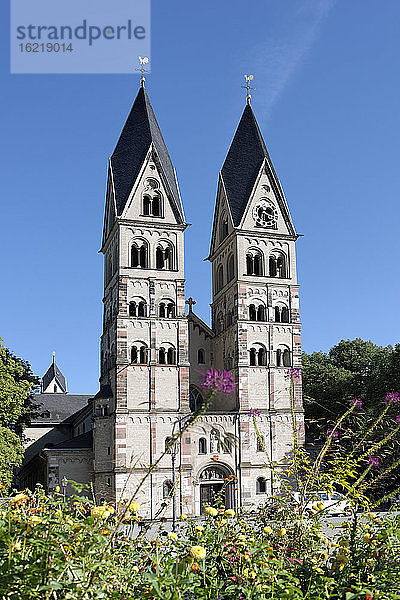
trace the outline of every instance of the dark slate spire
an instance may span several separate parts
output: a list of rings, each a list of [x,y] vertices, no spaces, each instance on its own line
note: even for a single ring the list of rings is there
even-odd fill
[[[237,228],[240,223],[245,210],[257,176],[265,157],[276,179],[272,164],[250,103],[248,101],[243,113],[223,166],[221,173],[234,224]]]
[[[53,358],[52,363],[46,372],[42,379],[42,393],[46,390],[51,382],[52,382],[54,378],[59,387],[62,391],[61,393],[67,393],[67,387],[66,380],[64,376],[58,367],[55,362],[55,354],[53,351]],[[49,392],[53,392],[53,390],[49,390]]]
[[[161,169],[165,177],[165,182],[172,205],[182,222],[184,221],[183,210],[179,194],[176,178],[175,171],[148,96],[143,84],[142,84],[126,121],[119,139],[110,160],[112,172],[117,211],[118,216],[122,214],[128,198],[152,143],[154,146]]]

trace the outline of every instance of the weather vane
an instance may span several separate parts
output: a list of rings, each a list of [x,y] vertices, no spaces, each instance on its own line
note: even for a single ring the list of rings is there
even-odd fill
[[[251,81],[255,78],[254,77],[253,75],[244,75],[246,81],[246,85],[242,86],[243,88],[247,90],[247,96],[246,94],[247,103],[250,104],[251,96],[250,92],[251,90],[255,90],[255,88],[250,85]]]
[[[144,86],[145,78],[144,74],[150,72],[143,67],[147,64],[148,64],[149,60],[148,57],[143,57],[139,56],[140,65],[141,65],[139,69],[136,69],[137,72],[138,70],[141,74],[141,76],[140,81],[142,86]]]

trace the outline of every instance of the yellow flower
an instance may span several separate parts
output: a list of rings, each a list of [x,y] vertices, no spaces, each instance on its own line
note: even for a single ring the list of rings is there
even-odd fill
[[[180,519],[183,521],[187,520],[188,516],[188,515],[183,513],[182,515],[181,513]]]
[[[29,521],[28,521],[30,525],[34,525],[33,526],[42,522],[42,520],[41,518],[34,515],[30,517]]]
[[[200,525],[198,526],[196,526],[195,529],[198,533],[202,533],[204,531],[204,527]]]
[[[10,504],[13,508],[26,504],[29,500],[29,496],[23,493],[18,493],[11,499]]]
[[[371,537],[372,537],[369,533],[365,533],[363,537],[363,540],[366,544],[367,543],[371,541]]]
[[[176,541],[178,540],[178,538],[177,534],[173,532],[169,532],[167,535],[167,537],[169,540]]]
[[[282,528],[278,530],[278,534],[280,537],[284,537],[286,534],[286,528]]]
[[[224,526],[227,522],[227,520],[225,519],[220,519],[217,524],[221,526]]]
[[[140,572],[139,571],[139,570],[138,566],[134,565],[132,568],[132,571],[136,573]]]
[[[20,541],[16,541],[13,546],[12,550],[15,551],[20,551],[22,546],[21,547],[21,543]]]
[[[189,552],[190,556],[196,560],[202,560],[205,558],[206,554],[206,550],[204,547],[200,546],[193,546],[189,548]]]
[[[60,486],[57,485],[55,488],[55,492],[59,493],[60,491]]]
[[[317,504],[317,508],[320,510],[322,510],[324,507],[323,503],[319,502]]]
[[[317,567],[314,567],[314,570],[318,573],[323,574],[324,572],[321,568]]]
[[[218,515],[218,511],[217,509],[213,507],[207,506],[205,509],[205,513],[206,515],[214,517]]]
[[[235,516],[235,512],[231,509],[227,509],[226,511],[225,509],[224,515],[229,518]]]
[[[131,502],[129,505],[129,509],[133,514],[137,513],[140,507],[140,505],[136,502]]]
[[[267,526],[263,528],[264,533],[268,535],[270,535],[272,532],[272,528],[269,526]]]
[[[106,519],[110,516],[111,512],[110,513],[109,508],[106,504],[102,506],[95,506],[91,511],[91,516],[92,516],[97,519]]]

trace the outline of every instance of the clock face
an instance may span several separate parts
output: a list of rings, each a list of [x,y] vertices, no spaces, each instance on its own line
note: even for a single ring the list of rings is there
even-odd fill
[[[268,199],[261,199],[253,209],[253,218],[257,226],[268,228],[272,228],[276,229],[277,227],[278,213],[273,203]]]

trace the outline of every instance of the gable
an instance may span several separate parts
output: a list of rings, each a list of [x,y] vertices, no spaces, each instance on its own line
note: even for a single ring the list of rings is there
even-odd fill
[[[259,232],[274,233],[288,235],[296,235],[287,205],[280,188],[277,187],[275,179],[268,166],[265,160],[258,173],[240,224],[241,229],[252,230]]]

